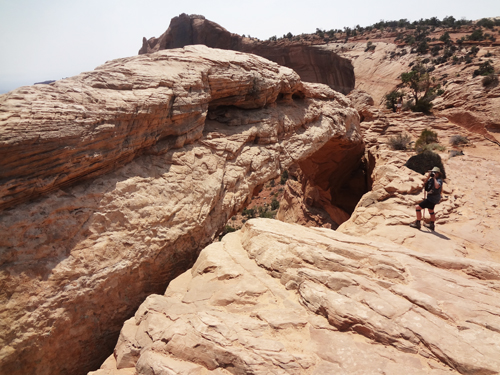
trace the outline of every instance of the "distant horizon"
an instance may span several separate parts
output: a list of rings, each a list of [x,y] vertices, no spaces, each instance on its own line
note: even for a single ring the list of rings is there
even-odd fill
[[[492,4],[490,0],[478,0],[473,3],[463,0],[444,0],[438,3],[430,0],[422,0],[416,5],[390,0],[381,0],[375,4],[364,0],[352,0],[348,6],[325,0],[311,0],[307,7],[295,0],[284,1],[276,0],[256,0],[248,9],[227,0],[215,0],[209,4],[198,0],[193,0],[186,4],[180,4],[166,0],[150,0],[140,2],[136,0],[88,0],[84,3],[59,0],[48,0],[42,3],[34,0],[0,0],[0,47],[2,54],[0,61],[0,95],[20,87],[50,80],[58,80],[92,70],[110,60],[137,55],[142,45],[142,38],[160,37],[168,27],[171,19],[183,13],[203,15],[207,19],[217,23],[232,33],[255,37],[265,40],[275,35],[279,37],[290,32],[294,35],[314,33],[318,27],[323,30],[371,26],[382,20],[394,20],[407,19],[411,22],[436,17],[441,20],[448,15],[458,19],[478,20],[482,18],[500,17],[500,1]]]

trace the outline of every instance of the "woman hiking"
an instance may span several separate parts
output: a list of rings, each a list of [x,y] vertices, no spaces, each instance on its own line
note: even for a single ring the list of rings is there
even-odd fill
[[[440,168],[434,167],[429,173],[426,178],[424,182],[424,187],[427,194],[424,200],[415,206],[417,220],[413,223],[410,224],[411,227],[419,229],[421,228],[421,223],[422,215],[421,210],[427,208],[430,215],[430,224],[424,223],[424,226],[434,231],[435,227],[435,223],[436,219],[434,209],[435,205],[439,203],[441,196],[443,181],[441,177],[441,173]]]

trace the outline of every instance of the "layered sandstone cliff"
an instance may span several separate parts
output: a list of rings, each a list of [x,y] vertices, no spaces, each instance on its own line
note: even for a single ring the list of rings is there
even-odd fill
[[[164,295],[150,296],[124,325],[114,351],[99,370],[88,375],[135,374],[218,374],[251,373],[302,374],[499,374],[500,262],[498,221],[500,158],[499,146],[442,118],[417,114],[389,114],[370,106],[371,100],[365,93],[355,92],[350,97],[367,120],[361,123],[361,130],[369,148],[367,152],[372,190],[362,197],[350,218],[335,231],[282,223],[276,220],[258,219],[248,221],[242,229],[205,248],[192,269],[171,282]],[[393,151],[388,145],[389,137],[405,133],[415,140],[423,129],[435,130],[442,145],[447,145],[451,137],[460,134],[471,141],[457,157],[446,151],[441,153],[447,176],[437,214],[436,231],[414,229],[407,225],[415,219],[415,206],[422,198],[422,176],[404,166],[414,151]],[[303,225],[324,225],[318,213],[308,209]],[[291,208],[302,210],[311,194],[292,202]],[[301,187],[302,172],[292,169],[291,173],[300,178],[289,183],[288,188]]]
[[[182,14],[172,19],[168,29],[158,38],[143,39],[143,45],[139,51],[139,54],[155,52],[160,50],[183,47],[187,45],[203,44],[210,47],[233,50],[256,54],[282,65],[290,68],[297,72],[303,81],[322,83],[326,84],[337,91],[347,94],[354,88],[355,78],[351,62],[347,59],[341,57],[330,50],[300,42],[291,42],[277,43],[256,41],[231,33],[219,25],[206,19],[202,16]]]
[[[266,219],[255,219],[246,223],[243,229],[204,249],[193,268],[173,281],[163,295],[151,295],[124,325],[113,356],[93,375],[130,374],[246,374],[250,373],[297,374],[496,374],[500,368],[499,356],[500,294],[492,288],[500,286],[500,268],[498,263],[474,261],[412,251],[404,247],[350,236],[322,228],[308,228]]]
[[[214,50],[201,45],[111,61],[90,72],[42,86],[23,87],[0,97],[0,164],[1,168],[0,259],[0,372],[8,374],[80,374],[97,367],[111,351],[124,320],[130,317],[148,294],[164,292],[166,284],[193,264],[200,250],[212,241],[232,215],[243,208],[257,187],[293,164],[322,152],[323,146],[352,144],[356,148],[362,145],[359,129],[359,117],[344,96],[323,85],[303,84],[295,72],[257,56],[232,51]]]

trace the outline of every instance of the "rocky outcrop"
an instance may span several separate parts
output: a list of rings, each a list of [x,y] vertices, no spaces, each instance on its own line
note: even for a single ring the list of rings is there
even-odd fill
[[[374,50],[367,50],[365,42],[337,43],[330,43],[323,47],[347,59],[351,59],[356,77],[356,89],[368,92],[373,98],[377,106],[385,107],[385,95],[396,89],[401,89],[401,74],[411,70],[411,66],[417,61],[427,61],[431,76],[444,92],[433,100],[433,114],[440,117],[444,117],[453,123],[459,125],[472,132],[479,134],[500,145],[498,134],[500,127],[500,85],[494,83],[490,85],[483,85],[483,76],[474,76],[474,72],[488,60],[497,74],[500,70],[500,61],[497,57],[500,53],[500,47],[484,46],[478,49],[477,56],[478,60],[472,63],[458,64],[450,61],[439,64],[433,62],[434,57],[430,54],[424,55],[417,55],[413,53],[405,53],[410,51],[409,47],[403,48],[395,44],[394,37],[383,42],[373,42]],[[458,48],[456,54],[457,58],[463,58],[470,55],[468,48]],[[365,114],[360,112],[361,119],[365,120]],[[367,121],[371,121],[367,112]]]
[[[353,66],[356,79],[356,84],[354,88],[368,92],[373,98],[376,105],[383,105],[385,95],[396,88],[401,82],[400,78],[401,74],[410,70],[409,64],[416,58],[414,54],[406,54],[400,57],[390,58],[391,54],[398,53],[401,51],[396,44],[383,42],[373,42],[374,50],[366,51],[367,42],[351,42],[347,43],[330,43],[323,47],[345,58],[350,60]]]
[[[497,145],[488,141],[481,135],[466,130],[442,117],[426,116],[417,113],[399,114],[385,114],[379,111],[374,111],[376,120],[361,123],[362,133],[367,146],[366,150],[372,189],[361,198],[349,220],[342,224],[338,230],[344,233],[403,245],[417,251],[424,251],[444,255],[492,261],[500,263],[500,254],[497,250],[500,234],[497,224],[497,208],[500,204],[500,179],[500,153]],[[408,135],[414,143],[425,128],[436,132],[442,151],[435,150],[440,156],[445,168],[446,176],[441,202],[436,207],[436,233],[427,230],[417,231],[407,226],[415,219],[415,205],[423,200],[423,176],[406,167],[406,163],[415,153],[410,144],[407,151],[394,151],[389,146],[389,138],[403,134]],[[449,140],[458,135],[468,139],[469,143],[458,148],[451,145]],[[424,219],[429,220],[428,213],[424,212]]]
[[[0,372],[7,374],[80,374],[96,368],[112,350],[122,324],[151,293],[163,293],[169,281],[193,265],[200,250],[213,241],[230,217],[245,206],[256,188],[291,165],[309,157],[334,139],[341,144],[360,145],[359,117],[344,96],[325,86],[302,83],[296,73],[258,56],[197,46],[183,48],[111,61],[93,71],[47,85],[24,87],[0,97],[0,128],[1,200],[3,210],[0,215]]]
[[[256,54],[282,65],[290,68],[297,72],[303,81],[327,84],[335,90],[347,94],[354,88],[355,78],[352,65],[349,60],[342,58],[328,49],[298,42],[286,42],[281,43],[256,41],[231,33],[219,25],[206,19],[202,16],[182,14],[172,19],[167,31],[158,38],[143,39],[143,44],[138,54],[144,54],[166,49],[183,47],[187,45],[203,44],[213,48],[227,49]]]
[[[412,251],[402,246],[353,237],[326,229],[308,228],[266,219],[252,219],[243,228],[204,249],[192,269],[171,282],[164,295],[150,295],[122,329],[114,354],[102,369],[89,374],[96,375],[125,374],[234,374],[263,373],[286,374],[368,374],[497,374],[500,367],[498,355],[500,338],[500,268],[497,263],[468,260]]]

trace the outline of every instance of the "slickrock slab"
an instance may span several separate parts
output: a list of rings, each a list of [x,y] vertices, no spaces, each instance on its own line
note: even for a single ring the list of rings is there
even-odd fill
[[[374,121],[361,122],[362,133],[367,145],[367,158],[371,164],[372,190],[361,198],[349,220],[341,225],[338,230],[353,235],[374,238],[381,241],[388,240],[421,252],[500,262],[499,244],[500,240],[500,230],[498,226],[498,207],[500,203],[500,148],[480,135],[468,131],[442,117],[427,116],[407,113],[401,114],[386,114],[374,110]],[[437,133],[440,144],[448,149],[440,153],[446,174],[441,202],[436,207],[436,231],[431,231],[425,228],[419,231],[408,226],[415,220],[415,205],[424,200],[423,185],[423,176],[405,167],[407,160],[416,153],[412,150],[402,151],[390,150],[388,139],[403,134],[409,135],[412,141],[416,141],[425,128]],[[456,157],[453,153],[456,149],[450,145],[449,139],[457,135],[461,135],[470,141]],[[429,215],[426,209],[424,216],[428,221]]]
[[[108,375],[119,369],[144,374],[334,374],[497,374],[500,369],[500,318],[499,267],[497,263],[460,260],[459,267],[453,258],[425,256],[401,246],[361,239],[322,228],[308,228],[266,219],[252,219],[238,232],[226,235],[223,240],[204,249],[192,269],[171,282],[164,295],[151,295],[124,325],[113,356],[102,369],[89,374]],[[114,370],[108,366],[116,361]],[[470,270],[481,271],[479,276]]]
[[[111,61],[93,71],[46,86],[23,87],[0,97],[0,155],[1,177],[0,199],[4,208],[0,218],[0,374],[81,374],[97,368],[111,352],[123,323],[151,293],[162,293],[169,281],[192,266],[200,250],[212,241],[234,213],[242,209],[258,186],[279,175],[283,169],[318,152],[326,143],[361,144],[358,115],[345,97],[322,85],[303,84],[293,71],[254,55],[194,46],[183,48]]]

